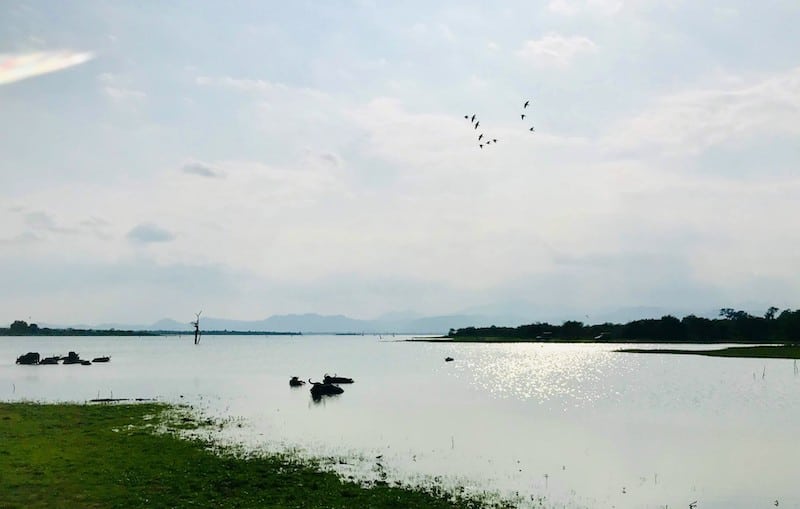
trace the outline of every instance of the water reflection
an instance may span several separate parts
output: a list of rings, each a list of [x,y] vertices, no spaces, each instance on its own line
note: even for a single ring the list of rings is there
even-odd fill
[[[579,345],[557,344],[553,345],[533,344],[498,344],[486,349],[483,345],[460,352],[463,361],[456,363],[456,375],[473,382],[496,397],[523,400],[533,400],[540,403],[555,399],[568,406],[572,406],[591,403],[599,399],[618,396],[613,387],[599,382],[607,378],[612,370],[618,374],[627,369],[624,358],[613,352],[601,350],[591,345]]]
[[[474,493],[493,488],[520,499],[520,505],[554,507],[684,507],[698,499],[698,508],[751,508],[779,498],[783,507],[800,507],[796,491],[798,446],[793,432],[800,416],[800,379],[793,361],[623,354],[613,352],[614,346],[551,344],[432,344],[377,341],[368,337],[207,337],[197,346],[175,338],[42,338],[4,339],[0,344],[0,399],[88,400],[97,396],[152,397],[190,404],[214,416],[242,416],[241,425],[224,428],[223,438],[254,448],[285,450],[326,458],[330,467],[358,479],[413,482],[436,478]],[[26,351],[61,352],[79,350],[85,357],[110,354],[112,363],[92,366],[14,366],[13,359]],[[321,374],[343,372],[358,380],[339,395],[313,400],[308,386],[290,389],[286,382],[291,375],[318,380]]]

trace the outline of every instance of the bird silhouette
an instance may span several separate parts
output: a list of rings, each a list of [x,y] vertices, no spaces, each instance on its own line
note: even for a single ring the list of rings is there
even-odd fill
[[[487,145],[491,144],[491,140],[487,140],[487,142],[485,142],[485,145]]]
[[[535,132],[535,128],[532,126],[529,130],[529,131],[534,132]]]
[[[473,114],[470,120],[472,122],[474,122],[475,118],[475,116],[477,115]]]
[[[523,108],[527,108],[527,107],[529,104],[529,100],[526,100],[523,106]]]
[[[478,122],[475,123],[474,129],[477,129],[480,124],[479,120]]]
[[[496,139],[492,139],[492,142],[496,144],[497,142],[497,140]]]
[[[478,140],[480,141],[483,137],[484,136],[483,133],[478,136]]]
[[[521,119],[524,119],[526,115],[525,114],[521,114]]]
[[[465,119],[469,119],[469,115],[465,115],[464,117]]]
[[[482,150],[484,146],[485,145],[481,144],[479,146]]]

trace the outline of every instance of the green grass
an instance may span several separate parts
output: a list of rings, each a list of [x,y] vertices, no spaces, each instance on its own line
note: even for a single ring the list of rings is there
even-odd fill
[[[199,423],[175,413],[175,408],[163,404],[99,405],[0,403],[0,508],[127,508],[150,507],[267,508],[484,508],[484,502],[466,497],[456,497],[435,486],[424,488],[400,487],[382,483],[366,487],[321,470],[315,465],[287,455],[266,455],[246,457],[199,439],[180,438],[177,433],[158,433],[157,429],[195,428]]]
[[[784,345],[782,346],[762,346],[730,347],[722,349],[706,350],[659,349],[625,349],[617,350],[618,352],[633,353],[654,353],[667,354],[698,355],[718,357],[761,358],[800,359],[800,346],[796,345]]]

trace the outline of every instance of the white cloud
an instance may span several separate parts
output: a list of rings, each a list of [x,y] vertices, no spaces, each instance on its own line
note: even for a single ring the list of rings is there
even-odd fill
[[[131,87],[127,84],[130,80],[118,74],[106,72],[98,75],[97,80],[101,85],[101,89],[106,96],[117,104],[121,105],[125,104],[132,105],[140,103],[146,99],[147,94]]]
[[[727,80],[723,87],[679,92],[657,98],[647,110],[613,128],[609,142],[616,150],[657,150],[668,155],[695,155],[713,146],[726,144],[750,137],[766,137],[774,135],[800,136],[800,124],[797,120],[800,116],[800,67],[747,82],[740,80]]]
[[[551,0],[547,6],[548,10],[555,13],[563,15],[570,16],[577,14],[581,10],[578,6],[577,2],[569,0]]]
[[[327,98],[327,94],[310,88],[298,87],[290,87],[284,84],[260,79],[253,79],[235,78],[227,76],[220,77],[198,76],[195,80],[196,84],[203,86],[214,86],[236,90],[244,92],[255,93],[264,96],[274,97],[289,94],[302,95],[308,98],[319,99]]]
[[[0,245],[13,246],[22,246],[38,242],[42,239],[39,236],[32,232],[24,232],[11,238],[0,238]]]
[[[344,6],[336,10],[343,23],[316,23],[313,41],[290,20],[308,19],[290,4],[285,26],[273,19],[204,19],[203,15],[152,26],[153,38],[135,37],[147,17],[140,9],[125,9],[136,23],[114,25],[120,39],[94,63],[95,87],[58,88],[58,80],[48,77],[35,86],[15,86],[14,100],[3,104],[0,172],[7,178],[0,201],[19,210],[0,215],[2,275],[13,278],[12,261],[48,262],[68,276],[71,264],[125,268],[130,257],[171,272],[181,266],[216,267],[244,274],[253,294],[261,284],[274,296],[263,302],[232,292],[214,302],[216,309],[286,309],[286,292],[274,292],[273,281],[307,289],[291,301],[295,311],[332,310],[354,314],[420,305],[419,311],[483,303],[482,299],[549,301],[558,290],[557,305],[625,304],[652,299],[683,301],[697,285],[736,293],[759,274],[774,278],[794,272],[791,254],[800,240],[791,228],[799,187],[786,170],[719,177],[726,166],[713,158],[746,144],[754,157],[772,157],[776,167],[795,165],[798,115],[796,71],[753,79],[758,69],[780,69],[791,56],[792,39],[779,48],[762,35],[781,13],[775,7],[748,9],[748,15],[765,23],[735,26],[721,22],[732,14],[673,2],[667,7],[650,2],[602,0],[555,0],[537,5],[400,7],[367,15]],[[125,235],[146,219],[156,223],[148,233],[173,240],[138,244]],[[153,45],[178,25],[187,33],[166,53]],[[532,96],[534,135],[519,117],[520,97]],[[760,137],[782,143],[773,156],[751,140]],[[150,105],[150,114],[125,118],[109,114]],[[500,142],[480,150],[475,138],[482,133]],[[478,113],[482,125],[477,132],[462,115]],[[269,65],[251,65],[262,57],[260,48],[271,48]],[[115,302],[122,310],[130,296],[127,285]],[[700,73],[714,85],[690,89]],[[358,281],[341,299],[340,281]],[[423,293],[401,283],[424,280]],[[531,23],[541,26],[558,32],[531,32]],[[210,285],[202,297],[213,301],[216,292]],[[767,41],[761,52],[746,40]],[[222,29],[230,38],[203,37]],[[42,303],[51,296],[42,277]],[[31,139],[47,150],[26,150]],[[327,280],[335,291],[319,296]],[[67,92],[70,101],[47,101]],[[161,300],[153,309],[164,309],[173,303]],[[397,278],[390,290],[379,285]]]
[[[547,7],[550,12],[565,16],[573,16],[581,14],[602,14],[609,15],[614,14],[621,10],[623,6],[623,0],[551,0]]]
[[[597,45],[587,37],[579,36],[572,36],[566,37],[556,33],[548,33],[538,40],[527,40],[517,54],[520,58],[539,66],[566,68],[578,55],[597,52]]]
[[[113,100],[119,102],[127,102],[132,101],[137,102],[142,101],[147,97],[145,93],[138,90],[109,86],[103,88],[104,93]]]

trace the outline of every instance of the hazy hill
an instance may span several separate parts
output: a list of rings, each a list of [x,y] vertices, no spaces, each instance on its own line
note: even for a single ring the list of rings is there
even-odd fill
[[[309,313],[299,314],[274,315],[262,320],[237,320],[209,317],[201,317],[201,330],[220,330],[319,333],[397,333],[420,334],[446,334],[450,328],[497,325],[516,326],[524,322],[511,320],[507,317],[497,317],[478,315],[454,315],[419,317],[407,313],[388,314],[373,320],[360,320],[341,315],[324,315]],[[131,330],[189,331],[191,327],[188,322],[195,317],[190,317],[184,323],[169,318],[165,318],[148,325],[138,324],[105,323],[92,326],[80,325],[84,328]]]
[[[218,330],[318,333],[395,333],[418,334],[446,334],[451,328],[484,327],[495,325],[499,327],[513,327],[543,321],[558,324],[564,320],[546,316],[523,316],[519,313],[511,314],[484,312],[431,316],[422,316],[412,312],[386,313],[377,319],[367,320],[356,319],[341,315],[322,315],[313,313],[276,315],[260,320],[236,320],[223,318],[201,317],[201,329],[205,331]],[[564,318],[582,321],[589,324],[607,322],[620,323],[643,318],[658,318],[667,314],[680,317],[690,313],[654,307],[632,307],[590,316],[572,316]],[[184,331],[192,329],[189,323],[195,317],[189,316],[182,322],[167,317],[149,325],[109,323],[94,325],[69,325],[74,328],[99,329]],[[59,326],[39,324],[55,328],[64,328]],[[717,314],[708,312],[709,318]],[[707,313],[695,313],[700,317]]]

